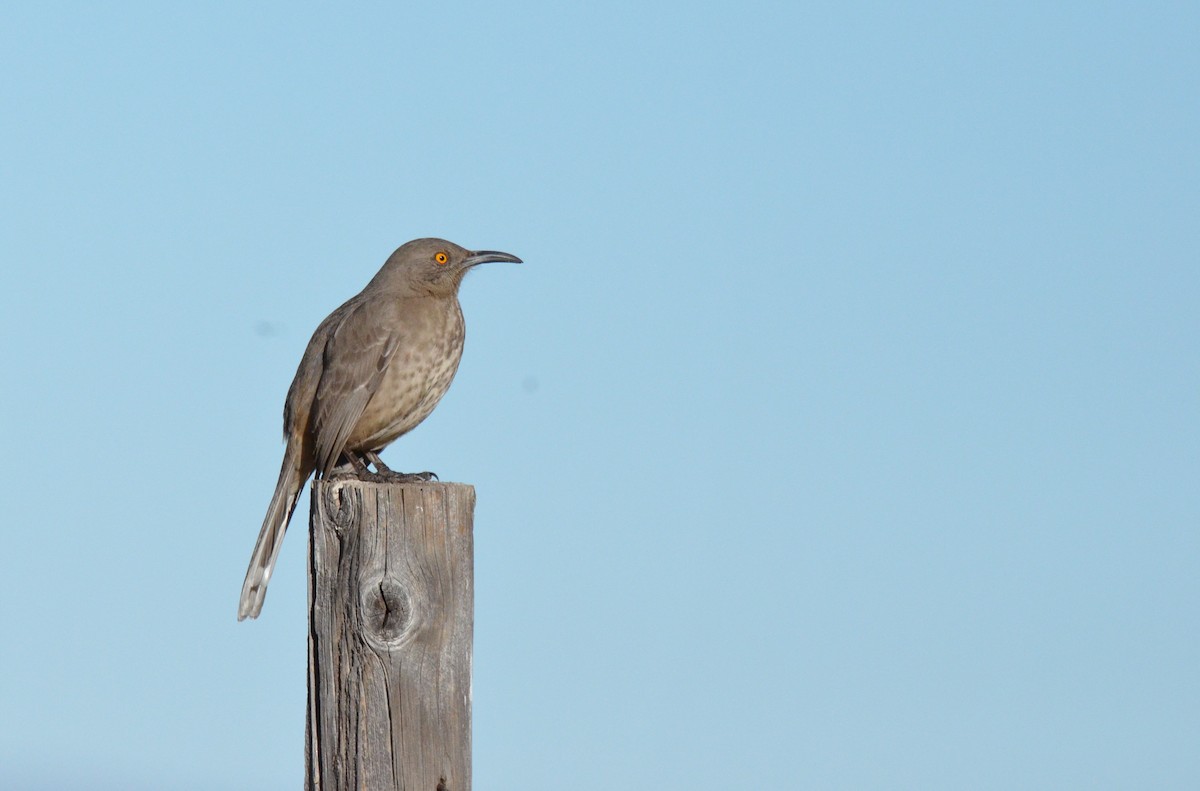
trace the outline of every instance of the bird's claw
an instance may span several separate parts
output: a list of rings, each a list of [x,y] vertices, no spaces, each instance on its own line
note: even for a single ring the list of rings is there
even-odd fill
[[[344,470],[337,470],[325,476],[324,480],[331,482],[342,482],[353,481],[383,484],[401,484],[430,482],[439,480],[438,476],[432,472],[408,473],[402,473],[390,470],[383,472]]]
[[[438,480],[438,475],[428,471],[416,473],[400,473],[389,469],[385,472],[374,473],[380,480],[380,482],[397,483],[408,483],[429,482]]]
[[[438,481],[438,475],[428,471],[416,473],[402,473],[394,471],[385,464],[376,452],[371,451],[364,454],[363,461],[373,464],[376,469],[373,473],[366,470],[365,463],[362,471],[373,477],[368,480],[383,483],[408,483]]]

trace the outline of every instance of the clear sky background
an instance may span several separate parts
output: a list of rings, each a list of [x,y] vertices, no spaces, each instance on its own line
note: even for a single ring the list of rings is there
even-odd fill
[[[1194,3],[532,3],[337,6],[300,4],[9,4],[0,33],[0,312],[3,550],[0,554],[0,787],[17,791],[299,788],[304,769],[306,504],[298,512],[259,622],[235,622],[241,579],[279,468],[282,401],[309,333],[406,239],[430,235],[521,255],[527,264],[481,267],[462,288],[469,340],[457,381],[432,418],[383,454],[389,463],[477,486],[474,764],[477,789],[1197,789],[1200,780],[1200,11]]]

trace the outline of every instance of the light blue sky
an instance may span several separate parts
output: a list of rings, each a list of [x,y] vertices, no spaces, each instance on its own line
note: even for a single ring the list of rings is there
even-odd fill
[[[526,265],[481,268],[462,289],[469,339],[457,382],[432,418],[383,454],[388,463],[476,485],[475,773],[479,790],[1200,788],[1200,10],[1187,3],[754,3],[429,4],[422,10],[270,4],[10,5],[0,30],[0,328],[4,527],[0,569],[0,787],[18,791],[297,788],[302,780],[305,685],[305,506],[298,512],[260,621],[235,622],[241,578],[279,467],[282,397],[318,320],[365,284],[397,244],[426,234],[521,255]]]

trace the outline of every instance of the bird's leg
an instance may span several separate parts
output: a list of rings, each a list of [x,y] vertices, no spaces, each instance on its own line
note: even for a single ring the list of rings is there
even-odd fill
[[[375,476],[381,482],[407,483],[412,482],[426,482],[438,479],[436,474],[427,471],[419,473],[402,473],[391,470],[382,460],[376,451],[368,451],[363,454],[364,459],[375,467],[376,471]]]
[[[379,457],[377,453],[369,451],[361,454],[351,451],[345,451],[341,457],[342,461],[326,478],[330,480],[355,480],[374,483],[411,483],[437,480],[437,476],[431,472],[411,473],[402,473],[391,470]],[[368,464],[373,465],[377,471],[370,471]]]
[[[325,478],[331,481],[362,480],[371,480],[372,474],[368,470],[365,462],[355,454],[350,452],[344,452],[340,458],[340,463],[335,466]]]
[[[368,451],[363,454],[366,461],[373,465],[378,473],[383,474],[390,474],[394,472],[384,463],[378,453],[373,451]]]
[[[374,475],[368,468],[368,461],[365,457],[353,452],[346,452],[345,455],[353,469],[355,475],[361,480],[374,480]]]

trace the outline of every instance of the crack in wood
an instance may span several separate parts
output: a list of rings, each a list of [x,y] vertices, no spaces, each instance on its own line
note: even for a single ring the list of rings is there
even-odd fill
[[[470,696],[473,592],[471,527],[474,504],[474,489],[463,484],[381,484],[341,481],[315,484],[310,537],[309,732],[308,790],[313,791],[349,791],[352,787],[470,791]]]

